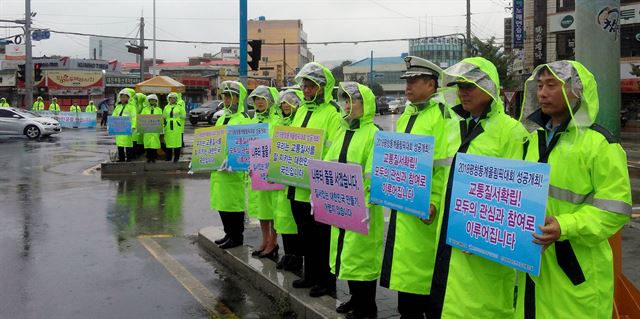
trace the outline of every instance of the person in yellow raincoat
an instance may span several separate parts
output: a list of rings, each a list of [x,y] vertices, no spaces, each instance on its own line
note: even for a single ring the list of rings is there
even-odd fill
[[[157,158],[157,150],[161,148],[160,137],[160,133],[144,133],[143,136],[144,149],[146,151],[147,163],[155,163]],[[154,94],[150,94],[152,95],[147,96],[147,102],[144,106],[142,110],[140,115],[163,115],[163,111],[158,105],[158,97]]]
[[[533,276],[522,272],[518,272],[518,294],[515,319],[551,318],[580,318],[611,319],[613,311],[614,286],[613,255],[608,239],[628,223],[632,212],[630,182],[626,155],[618,139],[605,128],[594,123],[599,111],[599,103],[597,85],[594,75],[577,61],[558,61],[538,66],[525,84],[522,120],[532,132],[525,146],[525,160],[550,164],[550,183],[544,225],[538,225],[543,235],[533,234],[537,243],[544,246],[539,276]]]
[[[167,152],[165,160],[170,161],[178,162],[180,157],[181,150],[183,146],[183,137],[186,114],[186,110],[182,104],[178,103],[178,96],[174,93],[170,93],[167,97],[168,103],[164,109],[164,141],[166,146]]]

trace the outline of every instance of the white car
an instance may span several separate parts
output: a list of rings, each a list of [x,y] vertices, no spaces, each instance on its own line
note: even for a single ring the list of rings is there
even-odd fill
[[[0,108],[0,134],[9,135],[26,135],[28,138],[33,139],[43,136],[47,136],[60,133],[62,130],[58,121],[52,118],[46,117],[41,117],[40,115],[25,110],[9,107]]]
[[[390,112],[395,114],[399,114],[403,113],[407,102],[406,99],[402,98],[398,98],[393,100],[388,103]]]

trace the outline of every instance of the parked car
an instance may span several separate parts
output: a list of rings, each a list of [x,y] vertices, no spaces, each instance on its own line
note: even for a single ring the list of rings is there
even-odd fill
[[[60,133],[62,129],[58,121],[49,117],[43,117],[38,114],[15,108],[10,107],[8,108],[0,108],[0,134],[13,135],[26,135],[28,138],[33,139],[43,136],[48,136]]]
[[[397,98],[393,100],[388,103],[390,112],[396,114],[400,114],[404,112],[406,101],[404,98]]]
[[[222,101],[218,100],[213,100],[208,102],[204,103],[199,107],[192,110],[188,113],[190,123],[195,126],[200,122],[206,122],[213,125],[218,118],[214,115],[220,110],[224,107]]]
[[[376,98],[376,112],[380,114],[380,115],[384,115],[384,114],[389,112],[389,108],[388,99],[385,97],[384,96]]]

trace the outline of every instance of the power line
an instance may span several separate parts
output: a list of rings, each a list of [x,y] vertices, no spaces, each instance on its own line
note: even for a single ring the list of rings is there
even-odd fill
[[[417,40],[425,37],[418,37],[416,38],[403,38],[381,39],[353,40],[328,41],[312,42],[287,42],[286,45],[300,45],[304,44],[311,45],[348,44],[371,43],[393,42]],[[177,43],[194,44],[230,45],[239,45],[239,42],[209,41],[176,40],[174,39],[156,39],[157,42]],[[53,33],[83,36],[90,36],[128,40],[137,40],[139,39],[119,36],[113,36],[85,33],[54,30],[48,30]],[[461,34],[446,34],[448,35],[443,35],[431,37],[432,38],[439,38],[459,35]],[[275,43],[264,42],[263,45],[282,45],[282,42],[273,42]],[[153,39],[144,39],[148,41]]]

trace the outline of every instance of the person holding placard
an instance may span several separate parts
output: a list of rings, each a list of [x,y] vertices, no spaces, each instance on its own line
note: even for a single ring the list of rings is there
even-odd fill
[[[236,247],[243,244],[245,200],[245,172],[232,172],[226,164],[217,171],[211,172],[211,190],[210,199],[211,209],[219,212],[223,225],[225,236],[215,241],[221,249],[226,249]],[[247,94],[246,88],[240,82],[234,81],[225,81],[220,84],[220,90],[223,97],[224,109],[225,113],[216,121],[215,126],[247,124],[251,121],[245,111],[245,101]]]
[[[248,182],[248,212],[249,216],[256,218],[260,221],[262,236],[262,242],[259,247],[252,252],[252,256],[277,260],[278,252],[277,235],[273,227],[273,222],[274,208],[276,196],[280,191],[262,190],[253,190],[251,187],[251,180],[249,177]],[[255,116],[250,123],[269,123],[270,134],[279,121],[275,105],[278,95],[277,89],[261,85],[254,89],[248,98],[248,104],[255,108]]]
[[[161,148],[160,137],[160,133],[144,133],[143,138],[144,146],[145,152],[146,150],[147,163],[155,163],[157,158],[157,150]],[[146,97],[148,103],[146,103],[141,112],[141,115],[163,115],[163,111],[158,105],[158,98],[154,93]]]
[[[366,203],[369,215],[369,233],[367,235],[331,226],[330,259],[331,272],[339,279],[348,281],[351,298],[341,310],[347,310],[345,318],[375,318],[377,314],[377,308],[375,299],[377,286],[376,282],[380,275],[382,259],[382,250],[384,231],[384,214],[383,207]],[[336,161],[342,163],[358,164],[362,166],[365,199],[369,197],[369,190],[374,140],[374,135],[379,129],[374,122],[376,110],[375,97],[372,91],[366,86],[353,82],[342,82],[339,86],[338,96],[343,118],[349,128],[340,132],[324,157],[324,161]]]
[[[521,159],[524,141],[527,133],[520,123],[505,113],[500,94],[500,84],[497,69],[491,62],[481,57],[467,58],[445,70],[443,83],[453,91],[446,95],[453,103],[460,101],[450,112],[452,119],[447,129],[448,155],[454,157],[452,167],[455,167],[455,153],[463,153],[513,159]],[[514,314],[513,302],[514,294],[515,270],[511,268],[447,245],[446,238],[448,223],[449,205],[453,183],[453,173],[448,176],[445,199],[440,208],[443,212],[429,305],[430,318],[511,318]]]
[[[165,107],[163,112],[164,118],[164,140],[167,151],[165,160],[168,161],[178,162],[183,144],[184,120],[186,116],[186,111],[183,106],[177,103],[178,99],[176,93],[170,93],[167,97],[168,103]]]
[[[134,132],[136,127],[136,111],[135,107],[132,103],[131,98],[133,95],[130,89],[124,88],[119,93],[119,100],[114,109],[112,116],[127,116],[131,117],[131,126]],[[131,162],[133,159],[133,135],[116,135],[115,139],[118,150],[118,162],[125,162],[123,161]]]
[[[304,263],[304,277],[293,282],[293,288],[311,288],[309,296],[316,297],[335,293],[335,276],[330,272],[329,263],[330,226],[316,222],[311,214],[310,195],[309,189],[289,186],[287,190],[287,197],[291,202],[291,207],[298,231],[301,237],[302,249],[305,258]],[[310,62],[305,65],[294,78],[300,86],[304,95],[304,99],[294,118],[291,126],[295,127],[324,129],[325,141],[324,150],[325,154],[331,144],[344,129],[338,107],[333,98],[332,92],[335,80],[329,69],[315,62]]]
[[[291,202],[287,197],[287,190],[278,191],[275,199],[274,226],[276,233],[281,235],[283,244],[284,254],[277,263],[276,268],[294,272],[298,272],[302,269],[303,261],[300,239],[295,221],[291,209]],[[289,89],[280,93],[276,106],[276,111],[279,117],[278,125],[283,126],[290,126],[303,97],[302,91]]]
[[[144,151],[144,146],[143,133],[137,132],[134,136],[134,154],[136,158],[142,155]],[[147,103],[146,95],[142,93],[134,93],[133,103],[136,109],[137,114],[139,114]]]
[[[381,286],[398,291],[398,310],[403,318],[425,317],[435,260],[435,252],[437,245],[437,228],[442,215],[438,212],[441,205],[448,161],[446,159],[446,140],[445,133],[447,108],[441,95],[437,93],[441,77],[442,69],[430,61],[414,56],[409,56],[404,59],[408,70],[400,77],[406,80],[405,93],[410,103],[396,123],[396,132],[435,136],[434,160],[435,160],[431,184],[430,204],[430,218],[424,221],[415,216],[393,210],[391,212],[380,282]]]
[[[595,123],[599,110],[598,90],[594,75],[577,61],[558,61],[537,67],[525,84],[525,97],[521,119],[532,132],[525,146],[525,160],[546,163],[551,167],[549,195],[544,225],[538,225],[543,235],[533,234],[535,242],[544,246],[540,275],[536,277],[523,273],[518,274],[518,295],[515,318],[560,318],[569,315],[574,318],[611,318],[613,310],[614,273],[612,252],[608,239],[619,231],[630,219],[632,209],[630,184],[626,155],[617,138],[605,128]]]

